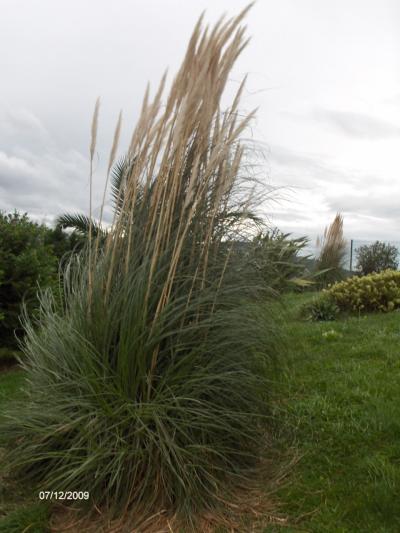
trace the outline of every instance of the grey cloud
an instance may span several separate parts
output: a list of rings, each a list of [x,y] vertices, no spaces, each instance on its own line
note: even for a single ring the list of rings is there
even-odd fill
[[[304,154],[300,154],[283,147],[275,145],[271,147],[269,153],[269,157],[271,161],[284,166],[292,166],[309,169],[319,165],[318,164],[315,158]]]
[[[332,126],[349,136],[356,138],[373,140],[386,139],[400,136],[400,126],[376,117],[365,114],[353,112],[322,109],[317,109],[311,114],[316,120]]]
[[[51,219],[61,212],[68,211],[87,210],[88,198],[88,160],[77,150],[65,149],[61,146],[57,146],[44,126],[32,113],[26,110],[16,110],[4,112],[0,124],[0,136],[2,143],[0,150],[0,209],[5,210],[17,209],[23,211],[27,211],[31,214]],[[95,204],[99,202],[99,191],[96,191]]]
[[[10,109],[6,111],[4,119],[10,129],[14,129],[16,133],[20,134],[22,130],[27,131],[32,133],[36,136],[39,135],[43,138],[48,138],[48,133],[46,129],[38,118],[32,113],[29,110],[21,108],[22,109]]]
[[[378,182],[382,183],[386,182],[386,177],[377,175],[355,168],[346,168],[339,166],[322,154],[311,154],[299,153],[283,147],[275,145],[270,147],[269,151],[268,158],[273,168],[272,173],[272,181],[283,180],[288,186],[306,188],[324,187],[327,183],[331,184],[342,185],[354,185],[366,187],[372,186]]]
[[[352,180],[352,174],[343,169],[338,168],[325,160],[322,155],[312,154],[314,155],[297,153],[281,146],[273,146],[270,148],[269,159],[273,168],[272,173],[272,178],[273,182],[277,180],[282,181],[288,186],[302,189],[313,188],[323,185],[328,181],[340,183],[347,182]]]
[[[275,211],[277,222],[290,229],[298,227],[308,228],[307,219],[311,221],[320,207],[331,213],[342,212],[345,216],[347,221],[352,221],[351,230],[353,235],[363,234],[369,237],[375,232],[384,234],[385,238],[396,233],[396,229],[400,223],[400,213],[398,203],[400,189],[393,180],[385,176],[379,176],[357,169],[340,167],[322,155],[316,154],[306,154],[295,152],[280,146],[271,146],[269,153],[269,159],[271,163],[271,174],[272,182],[289,184],[295,190],[304,191],[309,198],[308,210],[292,209],[287,203],[287,214],[279,210]],[[323,199],[323,204],[312,205],[314,193]]]
[[[390,219],[400,221],[400,214],[398,202],[399,190],[388,189],[383,191],[376,191],[372,194],[360,193],[356,191],[351,191],[330,199],[328,201],[329,206],[334,210],[343,212],[345,214],[363,216],[379,219],[389,220]]]
[[[26,109],[8,109],[2,111],[0,131],[1,135],[1,143],[0,150],[16,155],[23,155],[27,149],[32,152],[43,155],[50,149],[55,149],[54,143],[49,133],[40,120],[32,113]]]
[[[273,215],[273,219],[281,221],[288,222],[292,224],[298,223],[300,221],[309,221],[310,219],[309,215],[302,210],[298,208],[294,210],[293,206],[288,206],[288,209],[285,211],[274,210]]]

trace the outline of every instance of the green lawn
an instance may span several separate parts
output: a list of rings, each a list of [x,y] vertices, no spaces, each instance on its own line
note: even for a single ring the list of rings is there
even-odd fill
[[[5,409],[8,401],[12,401],[13,398],[17,396],[18,392],[21,387],[23,383],[23,374],[20,370],[11,369],[13,370],[5,371],[0,373],[0,410]]]
[[[44,502],[40,502],[36,496],[32,492],[28,486],[20,484],[3,479],[1,471],[0,472],[0,533],[46,533],[51,530],[47,527],[49,515],[49,506]],[[7,403],[12,401],[17,395],[23,384],[23,373],[17,369],[0,372],[0,412],[7,409]],[[0,462],[1,460],[1,449],[0,451]]]
[[[288,515],[290,526],[282,531],[295,532],[400,532],[400,312],[351,318],[325,323],[310,323],[298,319],[298,309],[302,302],[310,296],[292,296],[286,297],[289,359],[282,379],[276,391],[275,411],[280,423],[279,445],[283,451],[292,448],[298,460],[278,494],[281,503],[280,514]],[[47,531],[48,509],[24,489],[2,484],[0,491],[0,532],[17,533],[24,531],[40,533]],[[17,395],[23,381],[23,375],[18,369],[0,373],[0,411]],[[264,531],[277,531],[276,526]]]
[[[400,313],[372,314],[366,317],[356,317],[325,323],[304,322],[297,318],[299,306],[306,297],[291,296],[286,299],[290,356],[285,378],[279,388],[276,410],[285,417],[288,434],[282,440],[283,447],[294,438],[299,460],[289,478],[289,484],[280,491],[282,510],[288,514],[293,525],[289,531],[336,532],[400,532]]]

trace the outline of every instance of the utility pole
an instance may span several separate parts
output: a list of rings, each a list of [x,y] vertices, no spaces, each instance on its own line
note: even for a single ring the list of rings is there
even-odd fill
[[[350,244],[350,272],[352,272],[352,267],[353,251],[353,239],[351,239]]]

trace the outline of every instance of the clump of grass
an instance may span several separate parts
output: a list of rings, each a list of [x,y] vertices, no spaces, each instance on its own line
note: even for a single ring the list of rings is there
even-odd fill
[[[259,300],[264,294],[256,274],[233,251],[235,242],[247,227],[257,196],[248,192],[254,190],[254,181],[243,174],[241,134],[254,114],[240,118],[238,111],[243,82],[231,106],[221,113],[221,98],[231,67],[246,44],[241,23],[247,9],[236,18],[219,22],[214,28],[202,30],[201,19],[194,30],[183,63],[172,84],[166,103],[162,105],[165,76],[151,102],[148,91],[130,144],[113,223],[102,245],[91,239],[86,252],[71,259],[63,274],[64,294],[61,305],[49,291],[41,294],[41,310],[36,325],[25,319],[26,341],[22,363],[28,377],[25,400],[15,403],[0,423],[0,433],[8,446],[7,460],[11,469],[38,482],[46,490],[90,490],[90,506],[115,519],[129,520],[136,531],[152,516],[176,517],[183,526],[196,529],[196,519],[209,513],[214,517],[234,499],[235,491],[252,481],[261,453],[267,442],[271,364],[279,349],[279,336],[268,301],[260,307]]]
[[[343,219],[342,215],[338,213],[331,224],[325,228],[323,237],[317,239],[317,246],[321,249],[316,263],[317,271],[321,273],[318,277],[322,285],[325,285],[343,279],[345,273],[343,269],[347,243],[346,242],[343,235]]]
[[[49,505],[43,502],[39,502],[22,508],[16,509],[5,517],[0,517],[0,531],[7,533],[19,533],[23,532],[40,533],[45,533],[51,531],[48,524],[50,512]]]
[[[323,292],[301,306],[299,316],[307,320],[314,321],[333,321],[338,317],[340,310],[331,296],[327,293]]]

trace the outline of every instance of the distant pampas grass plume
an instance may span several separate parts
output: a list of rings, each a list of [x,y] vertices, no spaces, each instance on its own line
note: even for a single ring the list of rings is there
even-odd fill
[[[120,173],[114,219],[103,240],[72,259],[64,268],[62,299],[43,291],[40,312],[34,323],[25,317],[26,339],[21,363],[27,375],[24,400],[13,403],[0,422],[0,435],[7,449],[5,461],[13,472],[30,478],[47,490],[89,490],[88,512],[123,525],[106,530],[125,531],[173,531],[206,531],[209,524],[229,526],[232,514],[256,503],[247,501],[268,441],[269,385],[280,346],[280,335],[272,305],[265,299],[266,287],[246,260],[246,241],[258,231],[257,205],[264,194],[244,163],[245,148],[240,138],[254,115],[238,113],[243,82],[229,107],[221,110],[221,98],[233,65],[247,43],[242,25],[247,9],[237,17],[220,21],[212,28],[203,29],[202,19],[196,25],[180,68],[165,98],[165,76],[151,99],[148,89]],[[93,160],[99,108],[97,101],[93,121],[90,156]],[[113,162],[120,130],[119,119],[109,160]]]
[[[343,278],[344,274],[344,262],[346,254],[347,243],[344,238],[343,229],[343,216],[338,212],[330,225],[325,228],[323,236],[317,239],[317,246],[320,250],[317,260],[317,268],[321,273],[319,278],[322,284],[326,284],[337,281]]]

